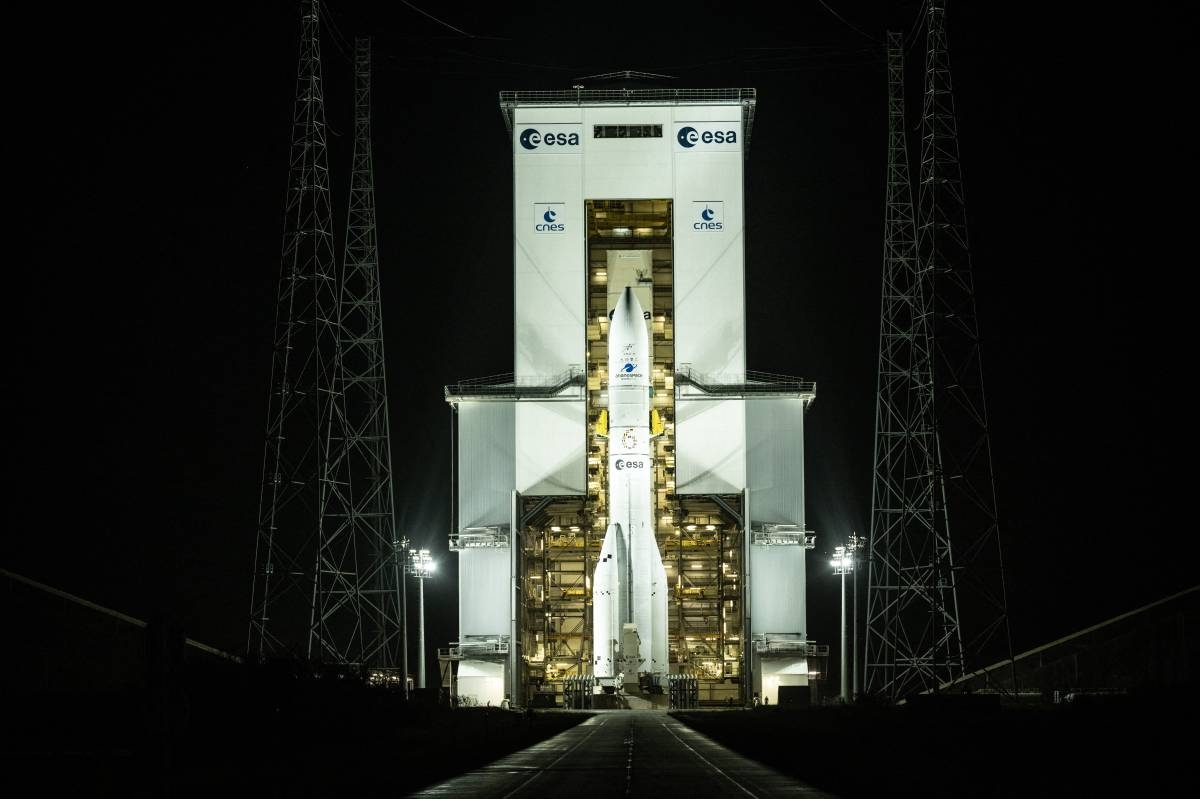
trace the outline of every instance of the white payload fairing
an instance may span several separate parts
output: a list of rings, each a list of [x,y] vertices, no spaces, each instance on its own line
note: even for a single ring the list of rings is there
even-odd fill
[[[651,359],[645,314],[631,287],[625,288],[610,318],[608,341],[608,406],[607,410],[609,522],[593,580],[593,676],[611,679],[623,674],[625,682],[634,682],[639,674],[666,675],[668,671],[667,606],[668,583],[654,531],[651,383]]]

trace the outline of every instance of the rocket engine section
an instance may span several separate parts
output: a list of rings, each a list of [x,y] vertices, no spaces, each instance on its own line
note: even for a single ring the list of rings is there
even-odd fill
[[[626,286],[616,305],[609,326],[608,351],[608,406],[607,413],[609,522],[593,581],[593,675],[598,678],[615,678],[620,672],[630,682],[636,676],[627,670],[635,663],[637,674],[667,675],[668,671],[667,604],[668,583],[654,531],[651,407],[651,363],[648,332],[644,312],[632,289]]]

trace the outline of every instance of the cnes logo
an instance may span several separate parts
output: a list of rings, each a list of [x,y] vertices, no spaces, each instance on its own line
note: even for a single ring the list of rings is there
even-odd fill
[[[703,232],[723,230],[723,201],[696,201],[692,204],[696,210],[693,225],[694,230]]]
[[[561,233],[565,231],[565,224],[558,219],[563,212],[563,203],[534,203],[534,228],[537,233]]]

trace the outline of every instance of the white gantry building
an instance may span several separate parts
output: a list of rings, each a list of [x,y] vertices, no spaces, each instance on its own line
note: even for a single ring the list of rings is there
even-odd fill
[[[503,92],[500,101],[513,149],[514,360],[511,373],[446,387],[453,418],[455,516],[450,541],[459,558],[459,641],[441,652],[443,681],[463,703],[590,707],[597,696],[594,579],[608,525],[621,523],[610,476],[619,443],[609,437],[609,321],[627,287],[645,313],[648,346],[649,472],[649,526],[661,560],[666,596],[666,669],[647,651],[630,658],[637,642],[617,641],[612,649],[647,672],[623,675],[626,689],[674,705],[804,702],[822,650],[807,639],[805,557],[814,537],[805,528],[804,415],[816,392],[810,381],[746,370],[744,169],[756,105],[753,89],[581,89],[547,92]]]

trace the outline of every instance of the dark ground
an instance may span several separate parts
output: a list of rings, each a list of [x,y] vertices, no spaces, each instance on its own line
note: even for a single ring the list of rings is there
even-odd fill
[[[1065,797],[1194,795],[1195,776],[1188,771],[1195,754],[1194,721],[1200,702],[1179,696],[1125,697],[1070,704],[1003,707],[982,697],[966,697],[966,701],[895,707],[852,706],[803,709],[761,708],[743,712],[693,712],[676,714],[677,718],[721,744],[822,789],[847,797]]]
[[[587,715],[556,712],[521,713],[491,708],[448,709],[434,704],[430,695],[406,704],[400,694],[343,680],[292,675],[287,671],[193,662],[182,681],[149,679],[146,688],[109,692],[32,692],[5,696],[0,795],[29,795],[134,796],[209,796],[213,795],[398,797],[481,766],[547,738],[582,721]],[[1194,756],[1194,721],[1200,706],[1192,693],[1095,698],[1067,705],[1003,706],[985,696],[899,707],[867,706],[684,712],[675,717],[720,744],[811,785],[844,797],[1183,796],[1194,780],[1187,771]]]
[[[584,720],[585,714],[525,714],[493,708],[450,709],[416,700],[406,705],[401,694],[334,679],[293,678],[283,671],[211,666],[204,675],[190,674],[185,690],[66,693],[37,693],[5,699],[0,795],[47,795],[112,796],[399,797],[538,742]]]

